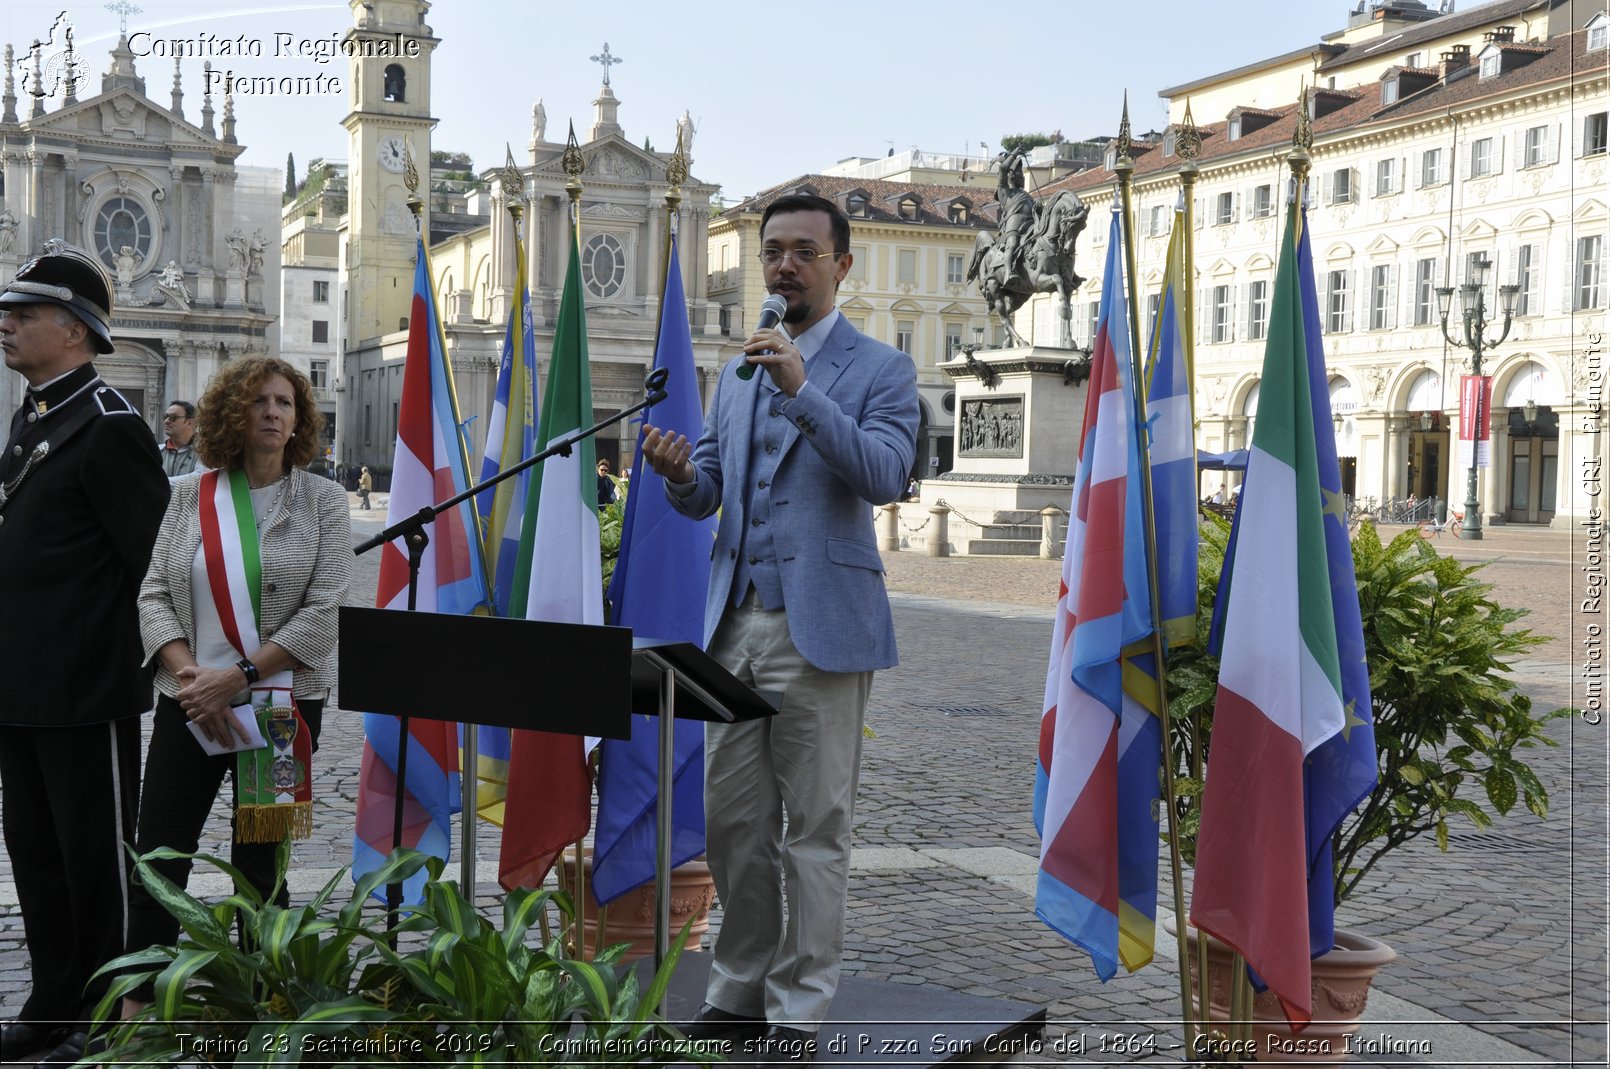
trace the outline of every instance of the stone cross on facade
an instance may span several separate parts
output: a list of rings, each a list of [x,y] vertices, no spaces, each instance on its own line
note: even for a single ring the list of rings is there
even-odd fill
[[[142,9],[127,0],[117,0],[117,2],[105,4],[105,9],[119,16],[120,20],[120,33],[126,37],[128,16],[142,14]]]
[[[603,66],[603,85],[610,86],[610,66],[624,62],[620,57],[614,56],[610,53],[608,41],[604,43],[601,53],[590,57],[591,61],[599,63]]]

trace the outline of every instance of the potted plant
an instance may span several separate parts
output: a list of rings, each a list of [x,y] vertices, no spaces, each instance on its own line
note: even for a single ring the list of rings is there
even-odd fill
[[[568,895],[522,889],[503,899],[501,925],[482,915],[452,881],[440,879],[443,862],[409,850],[395,851],[380,868],[358,880],[345,903],[333,904],[346,872],[338,873],[306,905],[286,909],[265,901],[232,866],[208,855],[196,855],[231,876],[236,892],[216,906],[202,903],[153,871],[149,861],[183,855],[163,848],[136,860],[138,874],[154,897],[181,922],[183,932],[176,946],[155,947],[117,959],[102,970],[119,973],[95,1013],[97,1022],[109,1022],[123,994],[149,979],[156,1001],[134,1018],[109,1026],[107,1050],[86,1061],[98,1064],[229,1062],[274,1064],[394,1062],[617,1065],[714,1060],[654,1015],[687,934],[683,933],[647,987],[640,990],[634,970],[617,968],[625,947],[610,947],[590,962],[569,957],[560,938],[533,947],[527,938],[550,902],[568,917],[573,911]],[[397,948],[390,946],[382,912],[367,901],[373,891],[393,880],[402,880],[425,868],[424,902],[410,907],[396,926]],[[279,878],[283,879],[289,845],[281,845]]]
[[[1460,817],[1483,829],[1521,803],[1540,818],[1548,814],[1548,792],[1524,759],[1526,749],[1558,744],[1544,732],[1549,722],[1570,714],[1565,709],[1539,713],[1505,676],[1511,660],[1545,640],[1514,626],[1528,610],[1503,608],[1490,599],[1491,587],[1476,576],[1482,566],[1442,557],[1412,527],[1384,545],[1374,525],[1365,522],[1351,540],[1369,672],[1378,779],[1376,790],[1344,821],[1332,840],[1335,905],[1362,887],[1383,857],[1423,836],[1432,834],[1441,850],[1449,849],[1449,821]],[[1208,762],[1219,661],[1204,648],[1231,528],[1224,520],[1209,516],[1202,525],[1199,562],[1199,643],[1168,652],[1176,803],[1173,819],[1184,863],[1194,864],[1203,780],[1192,772]],[[1362,963],[1369,975],[1396,955],[1382,943],[1358,934],[1337,931],[1338,950],[1315,960],[1316,999],[1314,1021],[1303,1037],[1330,1041],[1314,1052],[1322,1062],[1338,1063],[1362,1013],[1368,976],[1357,983],[1330,979],[1329,966]],[[1266,993],[1254,1002],[1261,1048],[1267,1034],[1284,1032],[1285,1020],[1275,999]],[[1224,974],[1209,985],[1215,1001],[1227,1015],[1229,950],[1221,947]]]

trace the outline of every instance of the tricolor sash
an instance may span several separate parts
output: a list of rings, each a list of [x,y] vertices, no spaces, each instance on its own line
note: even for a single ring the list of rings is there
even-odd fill
[[[292,672],[288,669],[263,679],[250,688],[250,699],[266,746],[237,753],[235,836],[241,842],[276,842],[286,837],[307,838],[312,832],[311,736],[292,695]],[[199,487],[201,542],[208,584],[224,635],[243,658],[260,647],[261,566],[258,530],[253,514],[247,477],[244,472],[213,470],[202,475]]]

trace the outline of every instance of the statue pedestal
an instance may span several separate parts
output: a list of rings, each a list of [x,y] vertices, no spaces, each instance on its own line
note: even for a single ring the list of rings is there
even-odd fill
[[[928,509],[942,501],[953,511],[948,518],[949,550],[954,553],[1040,556],[1043,508],[1070,509],[1085,404],[1088,363],[1079,351],[1040,346],[978,351],[939,366],[955,382],[955,465],[950,472],[922,482],[920,501],[902,526],[908,530],[927,518]],[[914,534],[906,544],[913,548],[925,542]]]
[[[243,307],[245,303],[245,278],[237,272],[231,270],[226,277],[226,281],[224,305],[228,307]]]

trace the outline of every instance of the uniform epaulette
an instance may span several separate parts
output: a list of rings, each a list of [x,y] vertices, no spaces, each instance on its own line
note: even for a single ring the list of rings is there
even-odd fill
[[[102,386],[94,391],[94,397],[102,415],[112,415],[119,414],[140,416],[140,414],[124,396],[114,388],[107,386]]]

